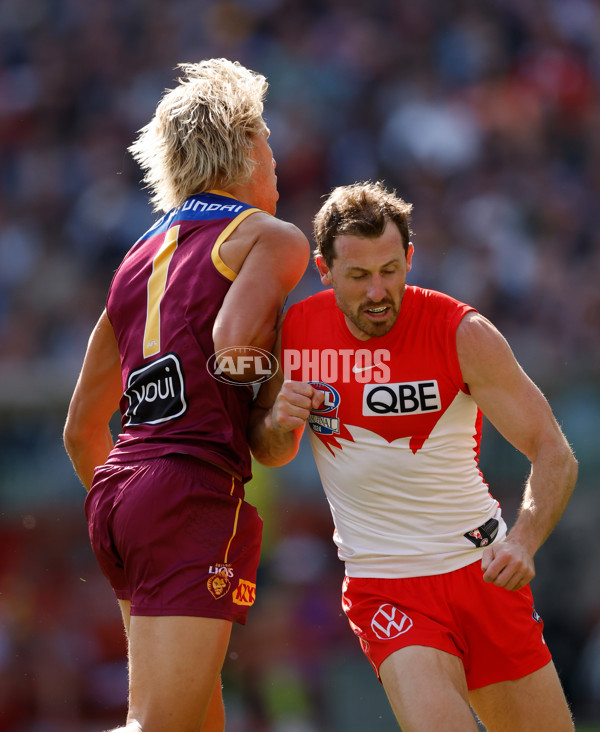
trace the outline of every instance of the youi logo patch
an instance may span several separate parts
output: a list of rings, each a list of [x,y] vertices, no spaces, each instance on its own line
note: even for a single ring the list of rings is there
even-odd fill
[[[324,382],[317,381],[315,382],[308,382],[315,388],[324,392],[324,399],[323,404],[319,408],[311,410],[308,421],[311,428],[315,433],[324,435],[339,434],[340,430],[339,419],[337,415],[340,402],[340,396],[336,389]]]
[[[174,419],[187,412],[187,404],[183,371],[179,357],[174,353],[169,353],[147,365],[131,371],[128,376],[127,387],[124,394],[130,402],[126,411],[127,422],[125,426],[130,426],[146,424],[156,424]]]

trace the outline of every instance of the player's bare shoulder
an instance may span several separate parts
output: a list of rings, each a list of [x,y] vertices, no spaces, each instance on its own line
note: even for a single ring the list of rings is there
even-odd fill
[[[456,339],[457,353],[463,378],[467,384],[472,385],[481,379],[491,376],[496,377],[502,369],[507,371],[518,368],[511,349],[508,343],[502,334],[491,321],[479,313],[473,311],[467,313],[461,321],[456,332]]]
[[[503,336],[493,323],[480,313],[475,311],[471,311],[466,313],[459,323],[456,333],[457,347],[459,351],[478,350],[486,346],[493,346],[499,341],[506,343]]]
[[[256,222],[259,226],[251,254],[252,258],[266,264],[272,276],[279,280],[285,290],[289,292],[297,283],[305,271],[310,258],[310,245],[305,235],[298,227],[291,223],[263,213],[256,213]]]
[[[222,245],[221,250],[221,256],[227,265],[236,272],[240,271],[248,255],[252,252],[254,257],[264,257],[286,262],[292,271],[305,270],[310,257],[310,246],[307,238],[299,228],[291,223],[275,217],[263,211],[257,211],[243,220]]]
[[[266,244],[266,246],[275,245],[288,247],[301,250],[306,250],[307,256],[310,256],[310,248],[308,240],[304,234],[297,226],[290,222],[283,220],[261,211],[247,218],[240,226],[244,226],[244,231],[248,234],[253,233],[254,243]]]

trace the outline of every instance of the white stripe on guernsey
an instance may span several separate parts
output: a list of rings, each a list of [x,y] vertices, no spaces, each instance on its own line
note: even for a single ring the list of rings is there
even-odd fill
[[[481,552],[462,535],[499,513],[498,503],[491,497],[477,465],[475,428],[477,408],[471,397],[459,392],[452,403],[440,418],[422,447],[414,454],[409,446],[410,436],[389,442],[366,427],[345,424],[354,441],[335,436],[341,448],[332,447],[334,455],[311,430],[310,441],[326,495],[330,504],[336,529],[334,538],[349,576],[396,577],[427,575],[460,568],[479,557]],[[497,541],[504,537],[506,528],[502,520]]]

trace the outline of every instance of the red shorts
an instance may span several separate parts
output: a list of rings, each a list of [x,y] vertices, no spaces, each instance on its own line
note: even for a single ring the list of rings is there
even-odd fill
[[[92,547],[101,569],[111,584],[118,598],[131,601],[131,614],[151,616],[176,615],[222,618],[244,624],[248,609],[254,602],[262,532],[262,521],[254,507],[245,502],[243,484],[215,466],[191,457],[174,455],[125,464],[108,464],[97,468],[85,505]]]
[[[509,591],[483,581],[480,560],[461,569],[441,575],[401,579],[344,578],[342,604],[349,621],[376,673],[384,659],[403,647],[419,645],[436,648],[457,656],[462,660],[469,689],[476,689],[493,683],[520,678],[541,668],[552,659],[543,637],[543,622],[535,610],[529,585],[518,591]]]

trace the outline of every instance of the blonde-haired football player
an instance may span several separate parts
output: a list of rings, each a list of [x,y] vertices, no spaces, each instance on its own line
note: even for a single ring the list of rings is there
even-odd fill
[[[222,732],[225,724],[219,677],[233,622],[243,623],[255,597],[262,522],[254,507],[244,500],[244,483],[250,479],[251,459],[246,437],[253,382],[262,354],[273,347],[279,314],[286,297],[304,273],[310,254],[307,238],[294,226],[274,217],[278,198],[275,164],[262,114],[267,84],[265,77],[224,58],[181,65],[179,84],[163,96],[150,123],[143,128],[130,150],[144,171],[155,209],[165,213],[132,247],[117,270],[109,290],[106,307],[92,333],[64,429],[65,447],[88,494],[85,506],[93,550],[118,599],[129,641],[129,704],[126,729],[147,732]],[[242,354],[241,367],[223,379],[217,353]],[[122,431],[114,445],[109,428],[109,419],[120,406]]]

